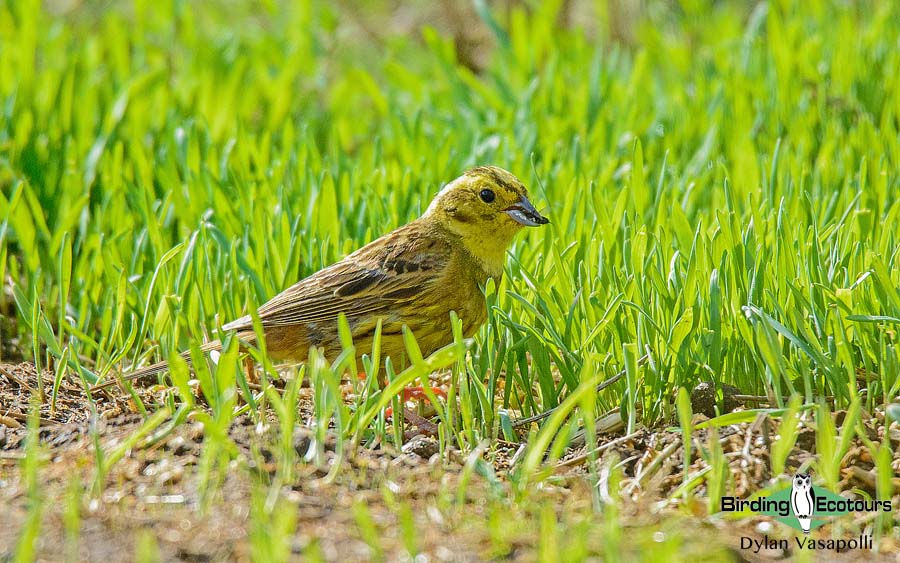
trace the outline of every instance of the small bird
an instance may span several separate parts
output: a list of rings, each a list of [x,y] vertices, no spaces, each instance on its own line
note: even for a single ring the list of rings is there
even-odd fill
[[[268,353],[274,360],[303,363],[311,346],[320,348],[325,358],[333,361],[343,349],[338,336],[338,314],[345,314],[358,354],[370,353],[377,323],[382,322],[381,354],[399,364],[406,355],[402,331],[404,326],[411,330],[425,357],[453,340],[449,313],[454,310],[461,320],[464,335],[471,336],[488,317],[483,288],[488,279],[501,280],[507,249],[522,227],[534,227],[550,223],[529,201],[526,187],[511,173],[496,166],[480,166],[469,170],[441,190],[421,217],[367,244],[340,261],[317,272],[285,290],[257,309]],[[224,325],[223,330],[236,332],[240,340],[251,346],[257,341],[249,314]],[[130,373],[124,379],[135,380],[167,370],[167,362],[161,362]],[[219,341],[210,342],[200,348],[207,352],[221,348]]]

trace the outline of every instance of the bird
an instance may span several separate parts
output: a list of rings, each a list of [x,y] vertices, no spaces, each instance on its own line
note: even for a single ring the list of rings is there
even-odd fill
[[[471,337],[488,317],[483,286],[491,279],[499,282],[503,274],[507,252],[516,235],[524,228],[546,225],[551,222],[534,207],[524,184],[513,173],[496,166],[478,166],[465,171],[461,176],[443,186],[420,217],[363,246],[341,260],[295,283],[259,307],[257,313],[264,334],[266,354],[275,361],[300,364],[306,361],[310,347],[318,347],[325,359],[332,361],[344,350],[338,335],[338,315],[346,317],[358,356],[370,352],[377,325],[381,323],[381,358],[391,357],[396,366],[405,361],[404,327],[412,332],[424,357],[453,341],[450,313],[454,311],[461,320],[464,337]],[[257,337],[250,314],[222,325],[222,330],[235,333],[244,346],[255,346]],[[102,389],[119,381],[144,379],[169,369],[164,360],[95,386]],[[207,353],[222,349],[220,340],[205,343],[200,350]],[[181,355],[190,363],[187,351]]]
[[[809,535],[811,527],[811,517],[813,514],[815,502],[811,484],[811,478],[809,473],[796,473],[792,481],[791,502],[791,508],[801,527],[802,533]]]

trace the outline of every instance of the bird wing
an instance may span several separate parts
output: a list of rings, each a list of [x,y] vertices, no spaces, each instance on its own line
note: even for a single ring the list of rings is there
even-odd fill
[[[263,327],[283,326],[333,320],[341,313],[354,317],[396,313],[401,303],[414,298],[440,279],[450,260],[452,250],[449,244],[421,234],[413,223],[366,245],[343,260],[304,279],[277,295],[259,308],[258,314]],[[244,330],[252,328],[251,316],[246,316],[225,325],[226,330]]]

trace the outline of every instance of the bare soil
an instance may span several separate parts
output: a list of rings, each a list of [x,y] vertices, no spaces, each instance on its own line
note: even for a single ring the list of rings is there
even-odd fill
[[[279,429],[273,424],[256,424],[247,416],[238,418],[227,431],[238,451],[226,468],[212,472],[222,486],[205,486],[199,480],[207,433],[199,421],[191,419],[128,450],[100,479],[97,472],[97,450],[109,453],[146,423],[132,399],[111,392],[88,404],[82,382],[63,379],[54,405],[46,398],[40,405],[40,481],[31,487],[24,466],[29,406],[39,387],[33,364],[0,364],[0,499],[4,525],[0,527],[0,561],[11,560],[27,522],[31,496],[45,498],[37,548],[40,560],[126,561],[133,559],[137,544],[152,535],[163,560],[204,561],[250,561],[257,526],[266,520],[250,514],[274,499],[259,499],[259,490],[269,490],[277,478]],[[293,431],[293,448],[299,453],[291,481],[279,484],[280,501],[296,512],[297,526],[287,550],[296,558],[318,553],[327,560],[411,560],[403,514],[410,516],[418,551],[432,561],[536,560],[541,546],[540,519],[528,503],[518,503],[504,474],[519,444],[502,443],[484,454],[495,475],[464,471],[466,460],[456,453],[441,457],[434,439],[417,436],[401,452],[386,447],[362,448],[339,457],[331,440],[318,445],[311,430],[299,424]],[[661,428],[640,430],[630,436],[612,432],[599,436],[600,459],[615,459],[624,472],[620,520],[622,532],[635,538],[621,557],[641,561],[642,542],[679,537],[677,560],[756,561],[791,558],[793,551],[761,550],[758,554],[738,549],[741,535],[757,538],[776,533],[766,518],[731,520],[708,515],[702,485],[685,501],[664,501],[683,484],[683,452],[680,433]],[[532,494],[535,499],[551,502],[561,523],[596,527],[586,551],[603,556],[604,523],[591,506],[586,447],[570,450],[556,465],[556,476]],[[768,449],[777,432],[776,422],[761,416],[753,422],[720,428],[717,435],[734,478],[735,489],[728,493],[744,497],[770,484]],[[874,495],[875,480],[871,453],[857,441],[845,457],[841,490]],[[897,560],[898,541],[886,537],[876,551],[829,552],[829,559],[845,561]],[[873,441],[891,440],[897,453],[900,430],[885,426],[883,414],[865,414],[864,425]],[[791,471],[815,455],[815,431],[805,426],[788,461]],[[700,430],[693,437],[691,474],[704,468],[701,451],[714,437]],[[373,549],[360,525],[359,506],[367,508],[381,547]],[[311,410],[308,396],[300,404],[300,421],[308,420]],[[501,514],[485,500],[508,497]],[[80,513],[80,526],[66,525],[73,508]],[[140,397],[146,405],[159,404],[149,389]],[[46,396],[53,385],[52,373],[43,373]],[[319,463],[301,461],[318,448]]]

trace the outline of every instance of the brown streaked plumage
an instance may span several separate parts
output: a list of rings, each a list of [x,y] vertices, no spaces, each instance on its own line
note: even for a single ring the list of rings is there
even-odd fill
[[[464,334],[471,336],[484,321],[487,315],[482,287],[489,278],[501,278],[507,248],[516,234],[524,227],[549,223],[529,202],[525,186],[508,171],[492,166],[475,167],[443,188],[421,217],[360,248],[342,260],[296,283],[260,307],[258,314],[266,340],[267,353],[275,360],[305,362],[310,346],[320,347],[326,358],[333,359],[341,352],[337,324],[338,314],[346,315],[358,354],[370,353],[377,322],[382,321],[382,357],[390,356],[398,364],[406,353],[401,331],[404,325],[412,330],[424,356],[451,342],[450,311],[455,311],[462,321]],[[250,315],[223,325],[225,330],[233,331],[248,344],[256,343]],[[125,379],[137,379],[166,370],[167,364],[162,362],[127,375]],[[217,350],[218,342],[204,344],[203,351]]]

